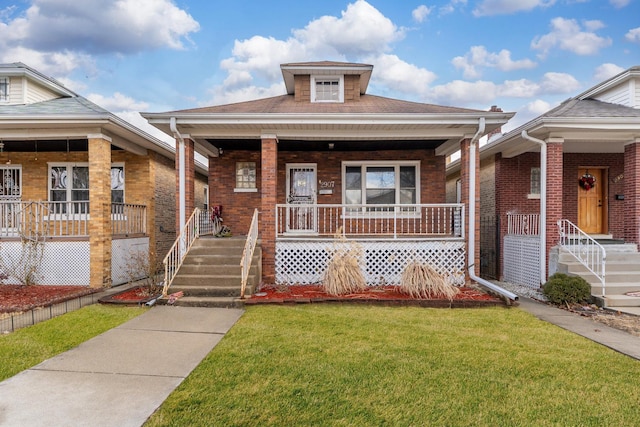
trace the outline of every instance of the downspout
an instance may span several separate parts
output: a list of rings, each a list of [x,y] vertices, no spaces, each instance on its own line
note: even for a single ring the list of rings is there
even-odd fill
[[[526,130],[523,130],[521,134],[522,138],[540,145],[541,150],[540,153],[540,229],[539,233],[540,243],[540,285],[544,284],[546,281],[546,230],[547,208],[547,144],[545,141],[529,136]]]
[[[183,136],[180,133],[177,128],[175,117],[170,117],[170,129],[174,136],[178,141],[179,145],[178,149],[179,163],[178,167],[179,171],[179,230],[176,230],[176,235],[179,235],[186,223],[186,197],[185,193],[186,185],[186,175],[185,144]]]
[[[511,300],[518,300],[518,296],[515,294],[479,277],[475,273],[475,241],[476,237],[475,228],[476,196],[475,198],[476,188],[476,143],[480,136],[484,133],[485,127],[485,117],[479,118],[479,126],[476,133],[472,138],[469,146],[470,150],[469,157],[469,190],[468,194],[469,200],[469,228],[468,259],[468,271],[470,279],[483,286],[497,293],[502,295]]]

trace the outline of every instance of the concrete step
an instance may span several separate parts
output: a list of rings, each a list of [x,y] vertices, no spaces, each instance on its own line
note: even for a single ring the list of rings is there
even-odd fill
[[[605,284],[605,293],[608,295],[622,295],[628,292],[636,292],[640,291],[640,282],[632,283],[608,282],[608,280]],[[602,295],[602,286],[599,284],[592,284],[591,288],[593,295]]]
[[[200,296],[196,297],[188,296],[184,296],[178,299],[171,305],[186,307],[199,307],[222,308],[244,308],[244,301],[236,297],[204,297]],[[158,301],[159,304],[167,304],[167,300],[161,300]]]
[[[178,275],[184,274],[191,275],[208,275],[215,276],[234,275],[238,275],[241,273],[241,269],[239,265],[200,264],[183,264],[178,272]],[[255,264],[251,266],[248,274],[253,275],[257,274],[258,268]]]
[[[197,296],[202,297],[206,296],[219,297],[240,297],[241,288],[239,283],[233,286],[195,286],[183,285],[171,286],[169,291],[170,293],[183,292],[185,296]],[[253,292],[254,286],[248,284],[245,290],[245,294],[250,294]]]
[[[605,307],[640,307],[640,297],[633,297],[625,295],[607,295],[604,300]]]
[[[171,289],[177,286],[186,286],[207,287],[211,286],[228,287],[235,286],[239,288],[241,283],[241,276],[239,272],[237,274],[216,276],[196,274],[178,274],[174,279],[171,285]],[[248,276],[248,283],[255,283],[257,280],[257,276]]]

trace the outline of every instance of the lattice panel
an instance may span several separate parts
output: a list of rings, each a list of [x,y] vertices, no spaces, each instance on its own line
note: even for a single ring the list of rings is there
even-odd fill
[[[89,285],[90,271],[89,265],[90,249],[89,241],[75,241],[71,242],[61,241],[45,241],[42,247],[41,267],[36,271],[36,283],[50,285],[78,285],[85,286]],[[20,284],[19,280],[10,272],[23,263],[29,251],[18,241],[3,241],[0,247],[1,267],[4,273],[10,276],[4,283],[11,284]]]
[[[507,235],[504,239],[504,280],[507,282],[526,286],[535,289],[540,288],[540,269],[539,265],[540,257],[540,241],[538,237],[529,237],[523,236]]]
[[[126,283],[133,278],[139,279],[144,277],[148,274],[146,270],[148,267],[145,265],[135,265],[140,263],[131,260],[140,259],[131,256],[139,252],[145,254],[149,253],[149,237],[142,237],[131,239],[116,239],[112,240],[112,283],[114,286]]]
[[[466,253],[464,242],[450,241],[406,241],[390,240],[372,241],[368,240],[358,242],[362,245],[363,253],[362,267],[365,279],[369,285],[393,284],[399,284],[403,269],[413,260],[431,265],[441,274],[445,275],[453,283],[457,285],[464,284],[465,253]],[[321,282],[333,243],[329,241],[277,241],[276,246],[276,283],[281,284],[312,284]]]

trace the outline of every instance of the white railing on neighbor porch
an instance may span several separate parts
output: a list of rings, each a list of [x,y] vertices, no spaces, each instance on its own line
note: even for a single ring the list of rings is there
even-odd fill
[[[317,204],[278,204],[276,212],[276,238],[307,236],[330,237],[339,232],[349,237],[365,238],[370,237],[400,238],[406,237],[430,238],[443,240],[464,238],[464,204],[405,204],[371,205]]]
[[[244,298],[246,286],[254,252],[258,237],[258,217],[259,213],[257,209],[255,209],[245,244],[240,265],[241,267],[241,289],[240,298]]]
[[[593,274],[598,278],[602,285],[602,296],[605,297],[605,275],[606,251],[604,247],[573,223],[565,219],[558,221],[558,225],[561,247],[570,253]]]
[[[52,237],[89,237],[90,207],[88,201],[61,202],[57,201],[0,201],[0,238],[25,236],[34,234]],[[111,203],[112,234],[119,235],[146,234],[146,206],[142,205]]]
[[[517,214],[509,213],[507,216],[507,234],[511,235],[528,236],[538,236],[540,232],[540,214]]]

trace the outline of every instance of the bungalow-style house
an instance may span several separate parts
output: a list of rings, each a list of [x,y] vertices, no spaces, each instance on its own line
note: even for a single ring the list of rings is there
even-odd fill
[[[468,180],[462,187],[462,200],[458,203],[445,203],[445,158],[460,149],[464,160],[475,154],[477,138],[503,126],[514,114],[417,103],[367,94],[373,65],[338,62],[305,62],[280,65],[287,94],[252,101],[160,113],[142,113],[149,123],[176,137],[177,151],[185,154],[182,184],[185,197],[183,218],[188,218],[194,206],[192,198],[193,153],[204,147],[209,153],[210,206],[222,205],[225,224],[237,234],[249,233],[254,212],[259,212],[257,224],[262,250],[262,282],[269,284],[308,284],[321,282],[330,247],[338,234],[363,245],[362,269],[369,284],[398,283],[403,267],[413,260],[429,263],[441,273],[459,283],[473,274],[474,257],[479,253],[474,246],[478,225],[474,203],[469,203]],[[463,166],[462,175],[468,178],[470,169]]]
[[[140,266],[128,265],[138,252],[156,254],[161,260],[175,240],[175,149],[70,90],[57,81],[21,63],[0,64],[0,274],[4,283],[31,283],[49,285],[86,285],[101,287],[127,282]],[[205,166],[198,162],[196,202],[203,204],[206,185]]]
[[[480,148],[481,168],[481,211],[488,224],[497,224],[493,232],[489,226],[481,238],[481,265],[491,264],[497,278],[537,288],[552,274],[559,271],[584,276],[592,285],[592,294],[600,298],[605,306],[640,306],[640,258],[637,254],[637,247],[640,242],[640,67],[635,66],[567,100],[557,107],[513,130],[492,140]],[[455,184],[462,164],[453,161],[447,168],[449,177],[448,192],[450,201],[455,199]]]

